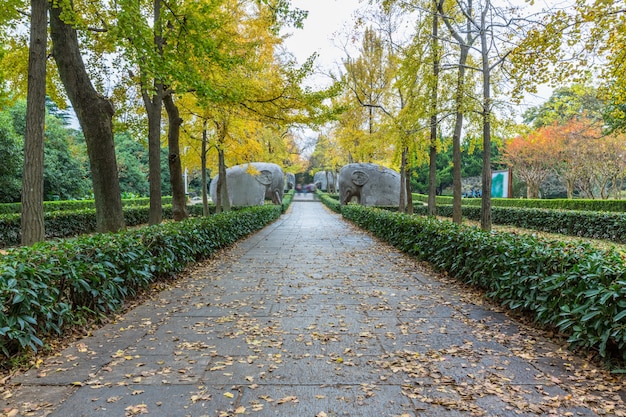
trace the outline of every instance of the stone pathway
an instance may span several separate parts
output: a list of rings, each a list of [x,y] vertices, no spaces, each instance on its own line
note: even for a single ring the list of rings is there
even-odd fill
[[[327,416],[573,416],[626,415],[624,380],[591,365],[528,327],[507,318],[503,312],[483,301],[481,295],[447,278],[430,273],[414,261],[356,228],[317,202],[295,198],[288,213],[273,224],[187,274],[172,287],[34,369],[7,381],[0,409],[6,415],[76,417],[153,415],[158,416]]]

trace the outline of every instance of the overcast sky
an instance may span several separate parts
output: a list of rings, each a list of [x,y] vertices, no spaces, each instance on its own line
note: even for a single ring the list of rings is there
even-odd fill
[[[292,0],[292,7],[308,11],[308,18],[304,21],[304,29],[290,29],[291,36],[285,41],[284,45],[296,58],[300,64],[315,52],[319,54],[316,62],[319,67],[326,71],[334,69],[344,56],[341,46],[341,41],[347,39],[345,35],[353,25],[354,19],[354,13],[360,6],[358,0]],[[320,83],[324,77],[316,77]]]

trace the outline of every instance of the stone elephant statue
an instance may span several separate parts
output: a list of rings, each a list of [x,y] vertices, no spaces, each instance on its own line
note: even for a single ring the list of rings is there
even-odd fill
[[[291,173],[286,173],[285,175],[285,179],[284,190],[286,191],[291,190],[295,188],[296,179],[295,174]]]
[[[371,163],[355,163],[346,165],[341,169],[338,176],[340,200],[341,204],[344,205],[355,200],[360,204],[368,206],[388,206],[399,205],[400,193],[401,186],[400,181],[400,174],[394,170]]]
[[[314,179],[313,181],[317,189],[327,192],[336,192],[337,177],[338,177],[337,173],[333,171],[319,171],[314,174]]]
[[[231,206],[250,206],[263,205],[265,199],[271,199],[273,204],[282,204],[282,200],[284,193],[284,175],[282,169],[277,165],[272,163],[258,162],[234,166],[226,170],[226,181],[229,199]],[[211,183],[209,189],[210,194],[213,201],[217,201],[217,186],[219,174],[214,177]]]

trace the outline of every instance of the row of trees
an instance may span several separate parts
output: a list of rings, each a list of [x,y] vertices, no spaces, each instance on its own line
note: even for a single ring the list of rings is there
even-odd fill
[[[96,2],[80,1],[11,0],[0,13],[0,37],[6,41],[0,49],[0,95],[5,103],[27,96],[21,199],[23,244],[28,244],[43,239],[45,99],[47,95],[61,105],[69,100],[81,126],[88,157],[99,231],[116,231],[124,227],[121,205],[120,168],[114,142],[114,131],[127,132],[140,141],[146,138],[149,168],[150,224],[161,222],[162,169],[161,162],[163,128],[167,127],[167,158],[175,219],[184,219],[186,199],[182,177],[183,163],[203,174],[206,188],[206,167],[216,158],[221,172],[229,164],[247,161],[259,156],[258,150],[265,148],[273,161],[297,163],[288,127],[301,123],[318,123],[328,116],[322,102],[333,91],[317,92],[302,89],[301,82],[311,70],[311,61],[299,68],[288,55],[280,53],[281,27],[300,26],[307,13],[292,8],[288,0],[259,0],[175,1],[155,0]],[[56,65],[46,65],[49,53]],[[22,33],[19,27],[30,27],[29,34]],[[48,51],[48,27],[51,47]],[[201,160],[199,168],[193,159]]]
[[[345,110],[332,130],[322,137],[314,155],[321,168],[332,169],[352,160],[375,162],[399,168],[405,179],[423,165],[429,166],[429,212],[434,215],[437,186],[437,160],[452,147],[451,170],[454,199],[454,221],[461,222],[461,173],[463,168],[462,153],[493,149],[493,142],[501,149],[505,139],[528,133],[529,129],[514,123],[513,108],[525,94],[534,92],[541,83],[560,85],[564,82],[598,80],[597,98],[603,103],[601,130],[623,126],[624,72],[619,70],[623,48],[623,17],[626,12],[619,1],[576,1],[550,6],[550,10],[540,10],[530,4],[521,5],[487,0],[421,0],[401,1],[371,2],[374,11],[359,22],[366,22],[358,51],[347,51],[342,70],[336,77],[346,88],[334,103]],[[491,167],[505,160],[493,160],[490,151],[483,153],[482,180],[483,197],[481,226],[488,231],[491,222],[490,211]],[[589,190],[603,187],[597,184],[588,186]],[[584,175],[579,169],[581,190]],[[588,141],[589,149],[599,150]],[[617,187],[617,178],[609,182]]]
[[[569,199],[577,194],[587,198],[620,198],[626,174],[626,136],[621,129],[616,128],[621,122],[610,109],[610,104],[605,103],[597,89],[582,85],[573,85],[566,88],[560,88],[555,91],[547,102],[526,112],[525,121],[532,126],[528,131],[506,142],[502,159],[513,168],[516,174],[527,186],[527,197],[532,198],[539,198],[541,185],[551,176],[557,176],[566,190]]]
[[[399,166],[405,186],[400,208],[410,211],[410,171],[425,163],[429,166],[429,212],[435,214],[437,156],[451,146],[455,222],[461,222],[461,150],[487,149],[515,132],[502,104],[536,88],[538,82],[585,78],[591,70],[600,82],[600,90],[611,118],[611,129],[624,126],[624,71],[619,71],[623,50],[623,8],[619,2],[574,0],[566,8],[532,12],[527,8],[489,0],[370,0],[372,13],[359,19],[360,47],[356,52],[348,50],[340,73],[333,75],[337,83],[323,92],[301,87],[314,65],[314,56],[301,67],[281,51],[281,29],[301,25],[307,12],[292,9],[289,0],[119,0],[94,3],[86,1],[9,0],[0,14],[0,98],[5,102],[27,96],[22,185],[23,237],[26,244],[43,238],[43,186],[44,170],[45,96],[59,103],[71,102],[81,126],[88,157],[99,231],[115,231],[124,227],[121,207],[120,168],[114,142],[115,130],[147,144],[151,224],[161,222],[162,144],[167,143],[167,162],[176,220],[186,217],[182,166],[202,173],[205,191],[207,166],[223,173],[226,166],[256,159],[277,162],[295,172],[302,166],[290,127],[300,125],[319,126],[331,119],[335,121],[319,141],[315,156],[323,169],[336,169],[346,162],[360,161]],[[482,228],[490,229],[491,151],[484,152],[482,171]],[[228,204],[223,184],[219,184],[218,209]],[[46,65],[50,54],[56,65]],[[21,27],[29,27],[29,34],[21,33]],[[589,56],[604,58],[591,63]]]

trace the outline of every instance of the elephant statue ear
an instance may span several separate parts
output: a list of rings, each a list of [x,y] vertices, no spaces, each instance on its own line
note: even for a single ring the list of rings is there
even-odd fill
[[[256,175],[256,180],[260,183],[266,186],[270,185],[272,182],[273,175],[271,171],[267,170],[261,170],[259,175],[257,177]]]
[[[358,170],[354,170],[351,175],[351,179],[354,184],[358,186],[362,186],[368,182],[369,178],[369,176],[365,172]]]

